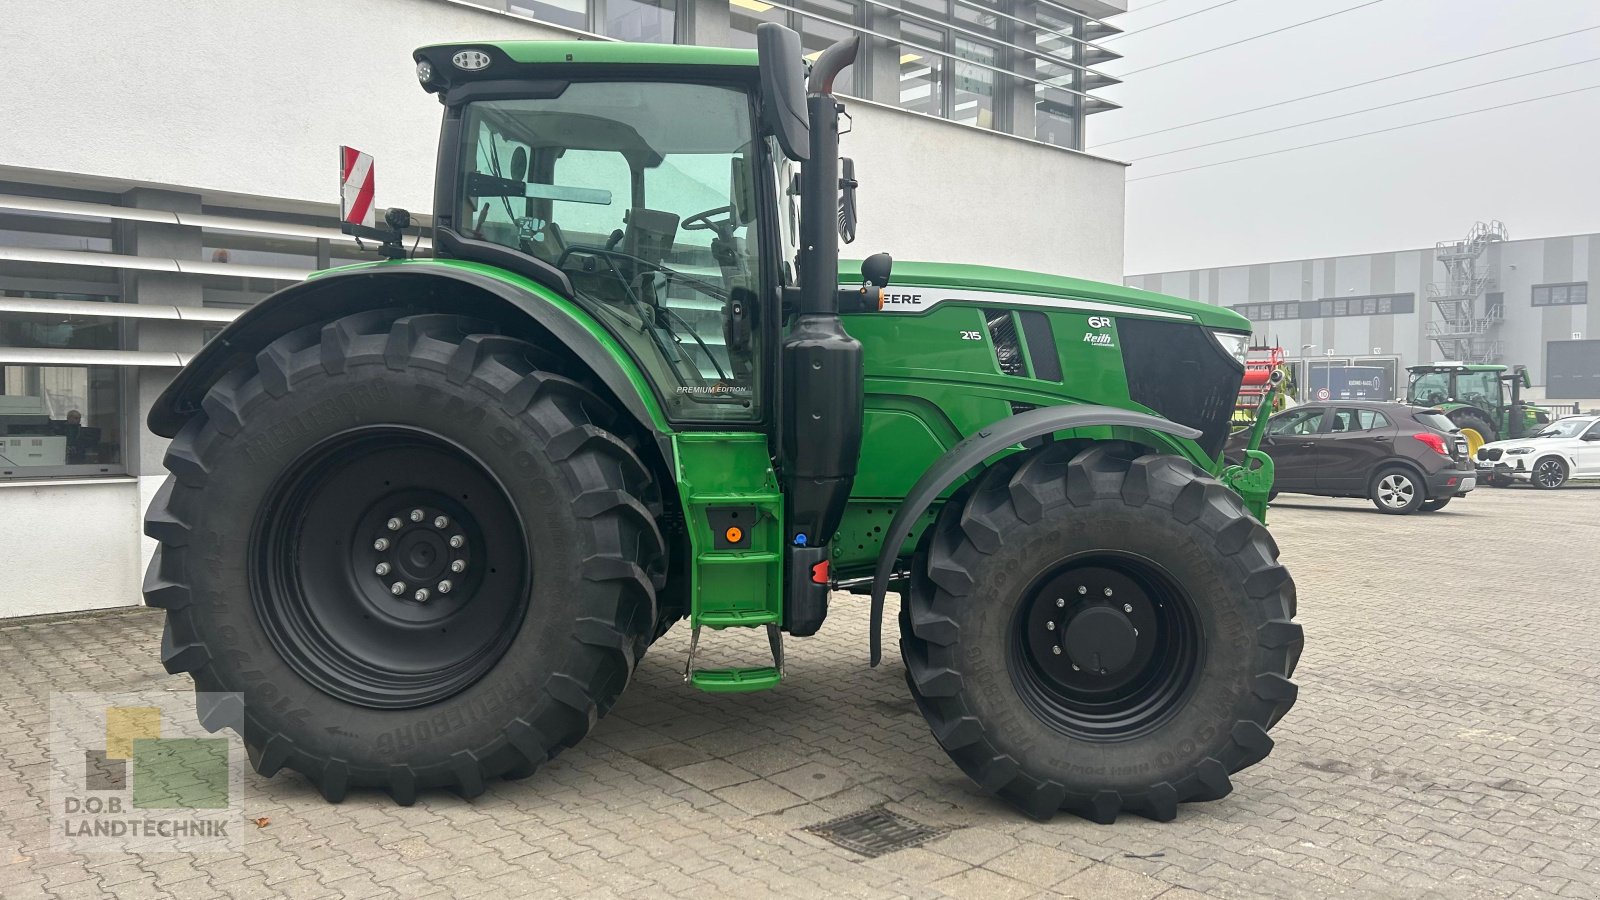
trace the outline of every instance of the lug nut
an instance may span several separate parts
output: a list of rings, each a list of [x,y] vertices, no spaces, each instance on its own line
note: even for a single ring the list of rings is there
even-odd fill
[[[387,574],[392,570],[388,562],[379,562],[375,568],[376,575],[382,576]]]
[[[438,592],[442,594],[449,593],[452,588],[452,583],[448,580],[443,580],[438,583],[437,588]]]
[[[466,562],[458,559],[451,562],[450,569],[453,573],[460,573],[464,571],[466,567]]]
[[[1133,610],[1132,604],[1125,603],[1123,606],[1124,611],[1127,613],[1131,613]]]
[[[1057,624],[1052,620],[1046,622],[1046,626],[1047,630],[1055,630]]]
[[[1079,666],[1076,664],[1072,664],[1072,667],[1071,665],[1073,671],[1081,671]]]
[[[1109,597],[1113,595],[1113,591],[1110,587],[1104,588],[1104,595]]]
[[[390,590],[393,595],[399,596],[405,593],[407,586],[404,582],[397,581],[390,586]]]
[[[426,588],[420,588],[412,595],[417,602],[426,602],[430,596],[430,591]]]
[[[398,531],[403,525],[403,521],[396,517],[392,517],[387,522],[387,526],[390,531]]]
[[[391,543],[385,538],[378,538],[373,545],[374,550],[381,552],[387,550]]]
[[[1052,646],[1052,653],[1055,655],[1061,655],[1063,649],[1058,645]]]
[[[449,544],[451,548],[458,549],[464,546],[465,542],[464,537],[460,535],[454,535],[449,540]]]
[[[1076,591],[1081,595],[1087,594],[1087,590],[1086,586],[1082,586],[1080,585]]]
[[[442,515],[434,518],[433,522],[434,528],[443,529],[447,527],[449,523],[448,518]]]
[[[412,522],[422,522],[425,516],[424,512],[420,509],[414,509],[410,512],[409,517]]]
[[[1065,603],[1064,598],[1057,598],[1056,603],[1056,607],[1060,608],[1064,607]]]

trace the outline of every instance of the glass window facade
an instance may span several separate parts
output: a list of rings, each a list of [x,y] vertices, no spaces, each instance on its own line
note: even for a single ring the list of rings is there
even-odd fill
[[[1004,131],[1059,146],[1083,148],[1086,86],[1084,75],[1085,19],[1059,4],[1022,0],[900,0],[727,0],[727,32],[711,21],[723,13],[717,4],[694,7],[692,18],[678,0],[508,0],[509,11],[543,21],[630,41],[693,43],[699,32],[735,48],[754,49],[756,27],[765,22],[781,23],[801,34],[804,56],[813,60],[830,44],[855,32],[865,37],[856,64],[842,72],[835,88],[844,93],[983,128]],[[1099,34],[1115,28],[1098,24]]]

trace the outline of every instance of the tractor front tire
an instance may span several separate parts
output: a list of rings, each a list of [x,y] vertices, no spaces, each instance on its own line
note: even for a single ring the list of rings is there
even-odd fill
[[[1232,491],[1184,459],[1142,452],[1133,445],[1102,443],[1083,449],[1060,443],[1008,459],[988,470],[964,500],[945,504],[918,556],[903,603],[901,645],[910,689],[940,745],[978,785],[1042,821],[1061,809],[1106,824],[1126,810],[1160,821],[1173,819],[1181,802],[1219,799],[1231,791],[1230,775],[1266,758],[1274,743],[1266,732],[1291,708],[1298,690],[1290,680],[1302,646],[1302,629],[1295,621],[1295,588],[1272,538]]]
[[[1493,423],[1479,411],[1470,407],[1462,407],[1452,411],[1448,417],[1455,424],[1468,445],[1468,456],[1472,458],[1483,444],[1498,440],[1498,432]]]
[[[495,776],[520,777],[582,738],[622,692],[655,622],[655,593],[664,575],[663,538],[646,504],[655,488],[641,459],[613,431],[608,405],[573,380],[539,368],[536,348],[463,317],[379,310],[286,334],[216,384],[171,444],[165,462],[171,474],[150,507],[145,532],[159,543],[144,584],[146,604],[167,611],[160,655],[168,671],[193,677],[202,725],[237,727],[258,773],[296,769],[336,803],[352,788],[374,787],[409,805],[421,790],[442,787],[473,797]]]

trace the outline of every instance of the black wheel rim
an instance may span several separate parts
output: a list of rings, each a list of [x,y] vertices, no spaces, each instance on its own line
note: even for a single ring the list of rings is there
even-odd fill
[[[1559,487],[1564,480],[1564,476],[1560,463],[1554,460],[1545,460],[1538,464],[1534,476],[1540,486],[1548,488]]]
[[[1050,569],[1025,592],[1013,620],[1008,657],[1012,680],[1025,704],[1047,725],[1072,736],[1088,740],[1111,741],[1131,739],[1159,727],[1180,709],[1196,681],[1203,660],[1205,641],[1193,601],[1165,569],[1145,557],[1116,553],[1092,553],[1071,558]]]
[[[251,565],[251,599],[270,639],[285,661],[310,683],[339,699],[374,708],[406,708],[428,704],[460,692],[483,676],[504,654],[527,611],[531,566],[523,524],[504,489],[472,455],[452,441],[431,432],[387,427],[353,430],[324,442],[289,466],[257,518]]]

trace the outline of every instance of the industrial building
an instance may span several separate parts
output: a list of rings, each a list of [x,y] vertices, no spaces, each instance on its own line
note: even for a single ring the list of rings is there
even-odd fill
[[[864,36],[862,56],[845,75],[852,129],[843,142],[862,184],[857,255],[886,250],[899,258],[981,262],[1115,281],[1123,277],[1123,164],[1081,152],[1093,115],[1115,108],[1091,93],[1116,81],[1094,67],[1118,55],[1097,43],[1118,30],[1105,20],[1127,9],[1124,0],[351,0],[240,4],[174,0],[108,15],[52,0],[10,2],[0,45],[11,78],[0,105],[0,417],[0,552],[9,578],[0,618],[134,604],[152,544],[140,536],[143,510],[162,482],[165,442],[143,429],[145,413],[182,364],[245,308],[322,267],[377,258],[338,232],[336,150],[347,144],[375,155],[378,205],[403,207],[428,222],[440,107],[416,83],[411,52],[423,44],[479,39],[642,40],[749,48],[758,22],[781,21],[801,32],[808,54],[851,32]],[[1004,210],[1004,220],[973,211]]]
[[[1484,222],[1429,247],[1348,256],[1317,258],[1127,276],[1125,284],[1235,309],[1254,321],[1257,342],[1283,348],[1296,370],[1295,382],[1305,400],[1320,367],[1378,369],[1384,373],[1380,390],[1388,400],[1405,394],[1405,366],[1447,360],[1527,366],[1534,387],[1528,397],[1587,409],[1600,402],[1600,303],[1590,303],[1591,285],[1600,283],[1600,233],[1514,240],[1502,223]]]

